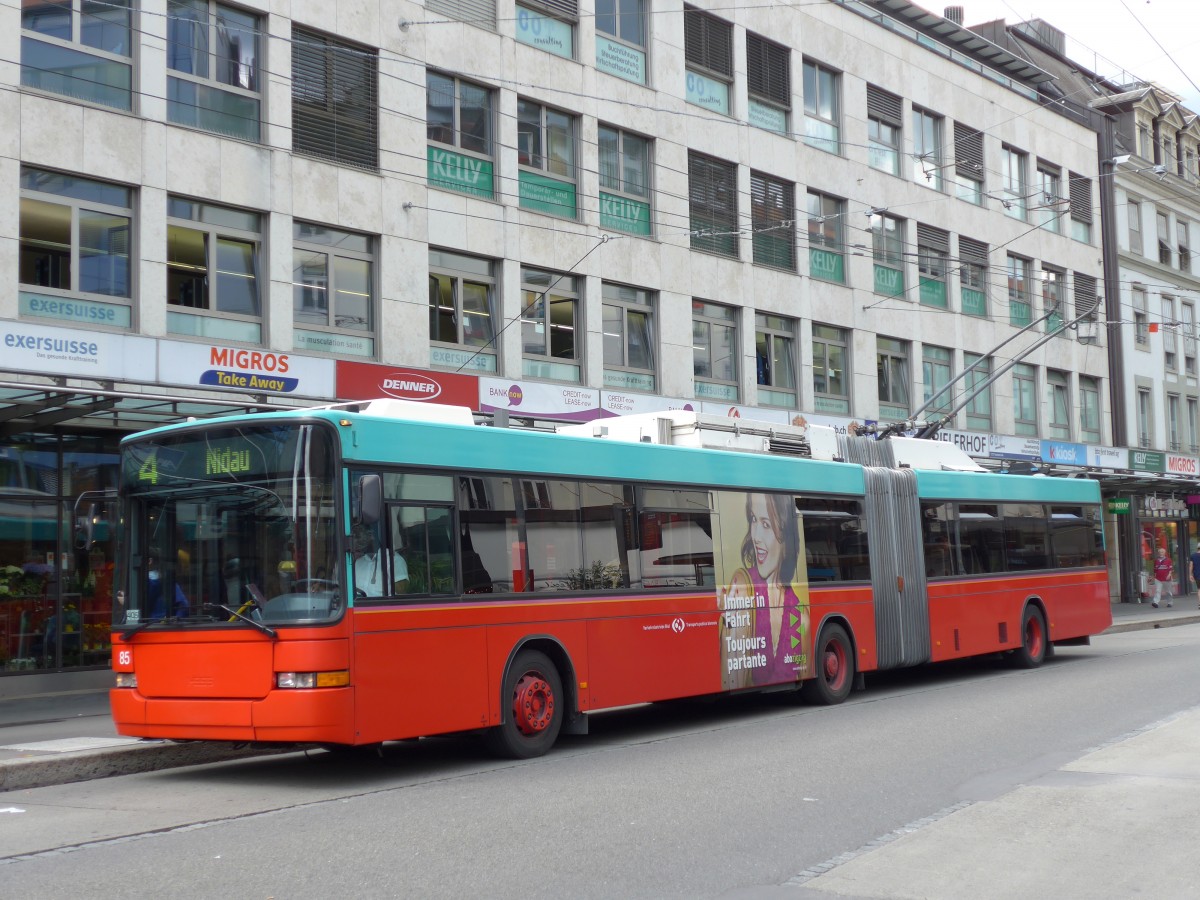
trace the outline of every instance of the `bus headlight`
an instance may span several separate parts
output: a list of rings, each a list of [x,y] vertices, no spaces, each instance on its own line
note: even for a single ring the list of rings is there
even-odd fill
[[[324,672],[282,672],[276,673],[276,687],[283,689],[304,689],[338,687],[343,687],[349,685],[349,672],[345,670]]]
[[[116,688],[136,688],[138,684],[136,673],[119,672],[115,674],[115,684]]]

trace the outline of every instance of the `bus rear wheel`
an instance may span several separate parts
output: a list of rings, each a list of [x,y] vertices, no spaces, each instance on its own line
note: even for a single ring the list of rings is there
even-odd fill
[[[526,759],[543,755],[553,746],[561,729],[563,713],[561,706],[563,695],[560,677],[554,664],[545,654],[535,650],[522,650],[515,658],[505,679],[502,692],[503,723],[485,733],[485,744],[493,754],[507,758]]]
[[[848,634],[842,626],[830,623],[822,629],[814,649],[814,656],[816,669],[814,678],[804,683],[802,690],[803,696],[807,701],[823,705],[834,705],[843,702],[849,695],[853,686],[855,670],[855,662],[851,643]]]
[[[1021,630],[1022,640],[1021,647],[1013,651],[1011,659],[1014,665],[1019,668],[1034,668],[1040,666],[1050,652],[1044,616],[1036,606],[1028,605],[1023,613]]]

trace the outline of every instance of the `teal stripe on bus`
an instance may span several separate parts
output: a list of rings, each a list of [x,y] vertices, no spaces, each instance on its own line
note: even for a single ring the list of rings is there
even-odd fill
[[[339,428],[347,462],[393,462],[400,465],[472,471],[525,473],[546,476],[621,480],[703,486],[863,495],[864,481],[860,466],[782,456],[634,443],[514,429],[387,421],[373,417],[342,416],[354,425]]]
[[[971,500],[998,502],[1018,502],[1076,504],[1099,504],[1101,500],[1099,483],[1093,480],[1043,476],[943,472],[918,470],[916,474],[919,494],[922,499]]]

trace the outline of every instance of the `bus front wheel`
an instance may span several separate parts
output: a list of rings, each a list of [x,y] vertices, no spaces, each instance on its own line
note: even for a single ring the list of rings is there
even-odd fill
[[[527,759],[542,755],[550,749],[560,732],[564,711],[562,704],[564,698],[560,677],[554,664],[545,654],[535,650],[523,650],[515,658],[505,679],[502,694],[504,722],[486,732],[485,740],[490,752],[506,758]]]
[[[1028,605],[1024,611],[1021,628],[1022,642],[1020,647],[1013,651],[1011,659],[1014,665],[1019,668],[1035,668],[1043,663],[1049,652],[1047,630],[1044,617],[1036,606]]]
[[[855,662],[852,645],[845,629],[838,624],[827,624],[821,631],[814,649],[815,677],[805,682],[802,689],[803,697],[810,702],[825,705],[839,704],[849,696],[853,686],[855,670]]]

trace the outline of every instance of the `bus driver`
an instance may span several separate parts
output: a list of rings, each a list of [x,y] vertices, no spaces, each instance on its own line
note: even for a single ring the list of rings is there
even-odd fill
[[[375,533],[369,526],[357,525],[353,532],[354,568],[355,588],[369,598],[384,596],[384,556]],[[392,569],[393,589],[389,595],[406,593],[408,584],[408,569],[404,558],[398,553],[392,553]]]

